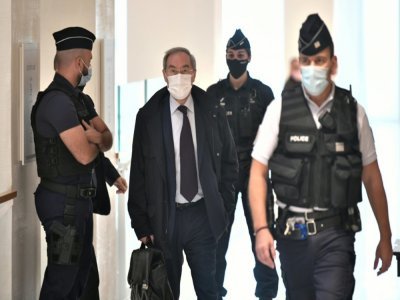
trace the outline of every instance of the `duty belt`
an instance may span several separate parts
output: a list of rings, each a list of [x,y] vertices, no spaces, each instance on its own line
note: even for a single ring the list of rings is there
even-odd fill
[[[341,227],[345,224],[343,224],[342,212],[335,210],[307,212],[301,213],[289,211],[285,209],[280,211],[280,219],[279,224],[281,231],[281,236],[285,238],[297,239],[302,240],[306,239],[308,236],[312,236],[326,229],[333,227]]]
[[[47,189],[53,192],[62,194],[66,196],[65,206],[64,211],[64,225],[75,225],[75,218],[76,214],[75,210],[76,204],[76,199],[81,198],[90,199],[96,196],[96,188],[92,186],[79,184],[75,185],[69,185],[65,184],[57,183],[44,179],[42,179],[40,184]]]
[[[92,186],[87,184],[85,185],[80,184],[74,185],[69,185],[65,184],[57,183],[44,179],[42,179],[40,184],[51,191],[62,194],[68,197],[69,198],[75,198],[73,199],[82,198],[86,198],[86,199],[95,197],[96,195],[96,188]]]

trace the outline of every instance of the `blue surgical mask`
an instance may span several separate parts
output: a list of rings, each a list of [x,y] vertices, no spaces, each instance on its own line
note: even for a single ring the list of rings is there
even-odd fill
[[[318,96],[322,94],[326,88],[328,86],[329,82],[328,78],[329,68],[320,67],[312,66],[302,66],[301,71],[302,83],[307,92],[312,96]]]
[[[81,75],[80,82],[79,81],[78,86],[84,86],[88,83],[92,76],[92,70],[91,66],[87,67],[83,60],[82,61],[83,63],[87,69],[87,73],[85,76],[81,71]]]

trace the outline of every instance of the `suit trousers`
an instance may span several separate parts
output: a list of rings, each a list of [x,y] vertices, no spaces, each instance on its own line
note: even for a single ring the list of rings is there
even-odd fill
[[[236,198],[235,198],[237,202],[239,192],[241,195],[242,203],[245,216],[255,262],[253,273],[257,283],[255,294],[257,298],[275,298],[277,294],[279,279],[276,270],[270,268],[258,261],[255,251],[255,238],[253,234],[253,229],[252,218],[249,204],[248,193],[248,185],[250,161],[247,162],[241,161],[239,171],[239,181],[235,184]],[[219,299],[220,299],[227,294],[227,290],[223,286],[227,262],[225,257],[228,249],[231,231],[234,220],[236,207],[234,207],[229,213],[229,226],[227,232],[219,239],[217,249],[217,262],[216,279],[219,292]]]
[[[355,241],[354,233],[336,228],[329,228],[313,236],[309,236],[306,240],[292,240],[279,238],[277,241],[277,248],[281,265],[282,276],[286,289],[286,300],[351,300],[355,284],[355,280],[353,274],[355,263],[354,241]]]
[[[42,300],[74,300],[79,299],[85,287],[87,280],[91,263],[92,263],[94,252],[92,244],[93,229],[92,208],[92,201],[89,199],[77,199],[75,207],[75,223],[78,235],[83,241],[81,256],[79,262],[74,265],[65,265],[52,263],[48,262],[45,272],[39,299]],[[54,221],[63,222],[64,218],[64,210],[66,198],[65,196],[48,190],[39,185],[35,193],[35,203],[37,213],[46,233],[46,241],[49,242],[50,227]]]
[[[177,208],[176,213],[175,228],[171,244],[171,256],[166,261],[168,277],[175,300],[179,300],[182,266],[184,261],[183,252],[184,251],[190,269],[196,295],[199,300],[217,300],[217,292],[215,280],[216,246],[216,241],[210,227],[204,200],[200,200],[200,202],[188,207],[182,208]]]

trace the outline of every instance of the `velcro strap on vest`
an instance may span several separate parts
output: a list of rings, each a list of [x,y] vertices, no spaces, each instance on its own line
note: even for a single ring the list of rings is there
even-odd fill
[[[238,152],[237,154],[239,162],[240,161],[246,160],[250,160],[251,158],[251,150],[245,150],[247,151]]]

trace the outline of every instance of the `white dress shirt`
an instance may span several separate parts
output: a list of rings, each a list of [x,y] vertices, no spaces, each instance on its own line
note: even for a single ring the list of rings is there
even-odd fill
[[[172,130],[174,146],[175,159],[176,179],[176,196],[175,201],[178,203],[186,203],[188,202],[180,192],[181,181],[180,170],[180,138],[183,122],[183,113],[177,109],[181,105],[170,95],[170,110],[171,114]],[[191,202],[194,202],[204,197],[199,178],[199,171],[198,162],[197,147],[196,128],[194,110],[194,103],[191,94],[184,105],[188,108],[187,113],[191,129],[193,140],[194,147],[195,151],[196,165],[198,185],[198,192]]]

